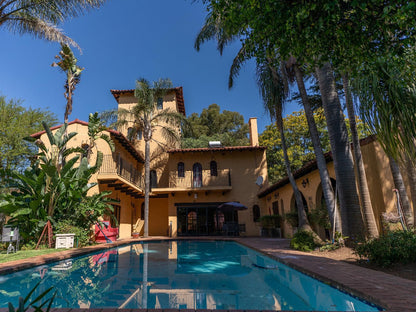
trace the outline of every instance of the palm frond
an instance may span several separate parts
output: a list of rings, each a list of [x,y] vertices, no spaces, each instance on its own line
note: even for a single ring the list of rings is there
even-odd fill
[[[233,62],[230,68],[229,75],[228,84],[228,88],[231,89],[232,88],[234,83],[234,79],[239,75],[241,67],[250,57],[247,53],[245,44],[244,43],[233,60]]]
[[[19,12],[14,15],[9,17],[7,21],[7,25],[10,31],[15,33],[24,34],[29,34],[37,38],[44,39],[48,41],[57,42],[63,43],[75,47],[81,51],[81,49],[77,43],[72,39],[64,34],[62,30],[55,25],[49,22],[35,16],[23,12]]]
[[[194,48],[198,51],[200,50],[200,46],[204,43],[210,40],[215,39],[217,42],[217,49],[220,53],[222,55],[225,47],[232,42],[237,38],[238,33],[233,34],[232,31],[225,27],[221,15],[215,16],[213,14],[209,14],[206,19],[204,25],[199,32],[197,36],[194,44]]]
[[[257,63],[256,72],[257,82],[259,89],[260,94],[263,100],[264,106],[266,110],[270,115],[273,120],[277,115],[281,115],[283,110],[283,106],[289,93],[289,89],[285,88],[284,76],[279,69],[282,68],[278,66],[276,69],[276,64],[269,59],[268,60],[260,61],[258,58]]]

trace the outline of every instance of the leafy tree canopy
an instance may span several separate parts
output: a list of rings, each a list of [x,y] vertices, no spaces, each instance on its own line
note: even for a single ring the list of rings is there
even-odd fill
[[[284,118],[285,137],[287,142],[288,152],[289,159],[293,170],[297,170],[309,161],[315,159],[313,145],[310,136],[307,122],[304,111],[300,110],[289,115]],[[265,131],[260,135],[259,140],[261,146],[267,147],[267,151],[268,173],[270,181],[274,183],[287,175],[283,155],[283,151],[281,147],[281,139],[275,124],[268,125]],[[322,108],[318,108],[314,113],[315,120],[320,136],[322,147],[324,152],[330,151],[330,146],[324,113]],[[369,135],[368,131],[357,116],[357,124],[360,137],[363,138]]]
[[[333,0],[311,1],[290,0],[286,1],[264,0],[244,0],[238,1],[216,0],[206,0],[209,14],[207,19],[216,20],[228,37],[232,35],[240,38],[245,42],[247,53],[259,57],[259,53],[277,51],[284,59],[294,55],[300,63],[318,65],[329,60],[337,67],[353,69],[355,64],[360,64],[371,56],[389,54],[401,54],[410,46],[414,46],[416,35],[413,25],[416,18],[416,3],[409,1],[397,0],[383,1],[379,0],[359,1],[339,1]]]
[[[0,96],[0,168],[7,169],[23,169],[28,166],[29,157],[37,152],[37,146],[24,140],[24,138],[43,129],[41,121],[45,121],[48,126],[55,124],[57,120],[54,114],[48,110],[42,110],[22,107],[22,100],[7,100],[5,96]]]
[[[218,104],[211,104],[208,108],[204,109],[200,115],[194,113],[187,118],[188,126],[183,128],[182,147],[186,148],[208,147],[208,141],[221,141],[222,145],[227,146],[244,146],[249,144],[248,133],[249,131],[248,124],[244,122],[244,118],[240,113],[224,110],[222,113]]]

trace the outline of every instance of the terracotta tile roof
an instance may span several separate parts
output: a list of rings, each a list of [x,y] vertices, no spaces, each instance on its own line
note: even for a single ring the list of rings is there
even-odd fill
[[[317,169],[318,169],[316,159],[315,159],[308,162],[301,168],[293,172],[294,178],[297,179]],[[258,194],[258,197],[261,198],[269,194],[287,184],[290,183],[288,177],[285,177],[280,180],[274,184]],[[360,146],[366,145],[376,140],[376,135],[371,135],[367,137],[360,140]],[[324,154],[327,163],[333,161],[332,153],[331,151]],[[352,148],[352,143],[351,146]]]
[[[170,91],[174,91],[176,96],[177,103],[178,109],[179,112],[186,116],[185,109],[183,93],[183,87],[176,87],[169,90]],[[111,90],[110,90],[112,94],[117,101],[121,94],[122,95],[133,95],[134,93],[134,89],[117,90],[113,89]]]
[[[75,124],[80,124],[88,126],[88,122],[87,122],[77,119],[74,120],[68,123],[68,125]],[[47,132],[44,130],[30,135],[32,138],[38,138],[43,134]],[[62,125],[63,124],[55,126],[54,126],[49,129],[51,130],[55,130],[61,127]]]
[[[138,162],[144,163],[144,160],[131,143],[121,132],[111,129],[106,129],[110,134],[112,138],[117,140]],[[87,122],[77,119],[74,120],[68,123],[68,125],[76,124],[80,124],[86,126],[88,126],[88,122]],[[47,132],[44,130],[39,132],[30,135],[34,138],[38,138],[43,134]],[[62,125],[62,124],[50,128],[51,130],[55,130],[63,126]]]
[[[293,173],[295,180],[317,169],[317,163],[316,159],[315,159],[308,162],[301,168],[293,172]],[[260,198],[261,198],[284,186],[285,185],[290,183],[289,179],[287,176],[279,180],[279,181],[256,195]],[[324,154],[327,163],[332,161],[332,152],[328,152]]]
[[[235,151],[248,151],[261,150],[265,150],[266,148],[267,147],[257,146],[231,146],[227,147],[209,148],[196,148],[176,149],[168,150],[167,152],[172,154],[175,153],[186,153],[205,152],[214,152]]]

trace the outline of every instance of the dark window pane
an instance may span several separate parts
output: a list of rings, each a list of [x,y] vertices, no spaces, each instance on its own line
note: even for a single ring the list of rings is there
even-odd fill
[[[254,205],[253,208],[253,221],[255,222],[259,222],[260,216],[260,207],[258,205]]]
[[[157,108],[158,110],[162,110],[163,108],[163,100],[162,98],[158,98],[157,101]]]
[[[210,170],[211,176],[217,176],[217,165],[216,161],[211,161],[210,164]]]
[[[185,177],[184,167],[184,163],[183,162],[179,162],[178,165],[178,177],[182,178]]]

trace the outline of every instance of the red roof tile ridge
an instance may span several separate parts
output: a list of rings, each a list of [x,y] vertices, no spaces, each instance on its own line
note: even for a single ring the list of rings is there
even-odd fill
[[[216,151],[239,150],[254,150],[259,149],[257,150],[262,150],[266,149],[266,147],[260,146],[226,146],[222,147],[210,147],[190,148],[186,148],[172,149],[167,151],[168,153],[185,152],[191,152]]]
[[[122,133],[118,131],[113,129],[108,128],[104,130],[107,131],[111,134],[113,134],[118,137],[123,141],[124,141],[128,148],[126,148],[137,160],[143,162],[143,160],[139,153],[137,152],[136,148],[132,145],[130,141],[128,141],[126,137]],[[77,124],[88,126],[88,122],[81,120],[77,118],[72,121],[68,123],[68,125]],[[47,132],[44,130],[39,132],[38,132],[31,135],[31,137],[36,138],[40,137],[43,134]],[[52,130],[52,131],[58,129],[63,126],[63,124],[59,124],[61,125],[54,126],[49,129]]]
[[[88,122],[80,120],[80,119],[77,118],[72,121],[68,123],[68,125],[77,124],[88,125]],[[43,130],[36,133],[29,135],[34,138],[38,137],[46,132],[47,131]],[[50,130],[54,130],[58,129],[64,125],[62,124],[58,125],[57,125],[50,128]]]

